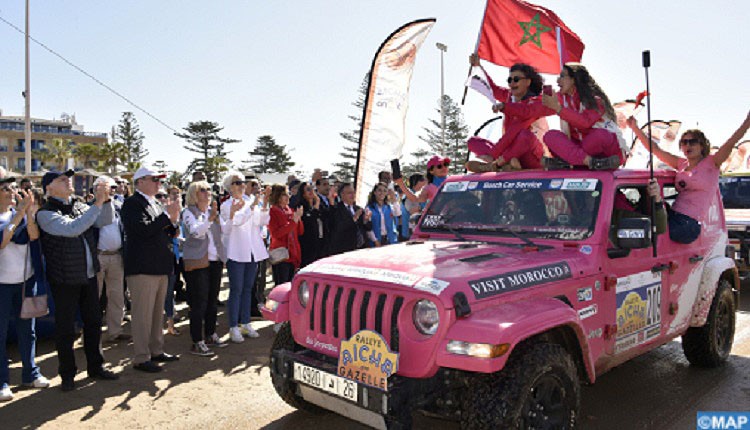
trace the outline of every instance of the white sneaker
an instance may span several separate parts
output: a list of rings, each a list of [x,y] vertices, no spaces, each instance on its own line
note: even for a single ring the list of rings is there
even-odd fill
[[[209,349],[203,341],[198,341],[200,342],[195,343],[191,349],[190,353],[194,355],[209,357],[214,355],[214,352]]]
[[[9,401],[13,399],[13,394],[10,388],[7,384],[3,384],[2,389],[0,389],[0,401]]]
[[[254,330],[250,323],[248,323],[241,326],[242,330],[241,330],[243,334],[244,335],[250,338],[256,338],[260,337],[258,332]]]
[[[223,348],[228,346],[228,343],[220,339],[216,333],[213,333],[210,337],[205,340],[206,345],[209,347],[219,348]]]
[[[240,343],[244,342],[244,339],[240,331],[239,327],[232,327],[229,329],[230,339],[233,343]]]
[[[40,376],[33,381],[34,382],[22,384],[26,387],[41,388],[45,388],[49,387],[50,383],[50,382],[47,378],[43,376]]]

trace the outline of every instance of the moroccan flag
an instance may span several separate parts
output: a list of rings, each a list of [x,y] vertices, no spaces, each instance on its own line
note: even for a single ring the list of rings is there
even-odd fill
[[[558,74],[565,62],[579,62],[582,56],[584,45],[578,36],[564,24],[560,18],[551,10],[519,0],[488,0],[479,39],[477,52],[480,58],[501,66],[509,67],[516,63],[525,63],[535,67],[540,73]]]

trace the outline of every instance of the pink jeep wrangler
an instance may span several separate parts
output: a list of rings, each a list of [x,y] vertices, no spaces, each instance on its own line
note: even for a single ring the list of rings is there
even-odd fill
[[[410,242],[338,255],[318,261],[297,274],[292,283],[274,288],[262,310],[265,318],[283,324],[272,346],[270,370],[275,391],[290,405],[308,411],[331,410],[376,428],[410,428],[413,409],[459,420],[464,429],[574,428],[579,410],[581,383],[592,383],[605,371],[680,336],[686,357],[694,366],[719,366],[727,359],[733,342],[739,281],[733,259],[726,256],[727,234],[719,192],[708,205],[700,239],[688,246],[671,241],[667,233],[658,235],[654,257],[649,199],[644,191],[649,178],[647,171],[533,171],[450,177],[425,212]],[[658,171],[654,173],[668,202],[675,196],[673,172]]]

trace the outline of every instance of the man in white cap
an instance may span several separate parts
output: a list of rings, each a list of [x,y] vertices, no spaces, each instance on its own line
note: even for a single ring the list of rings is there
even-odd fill
[[[107,176],[100,176],[94,182],[94,188],[103,183],[112,199],[113,209],[112,223],[99,227],[98,232],[97,252],[100,270],[97,274],[98,290],[100,298],[105,284],[107,300],[106,313],[107,334],[106,341],[110,342],[125,341],[131,340],[131,336],[122,332],[122,325],[124,314],[124,270],[122,254],[123,250],[124,232],[120,218],[122,203],[114,198],[118,187],[114,179]]]
[[[181,209],[179,200],[169,200],[164,207],[154,197],[158,192],[161,180],[167,175],[142,166],[135,172],[133,179],[136,192],[124,202],[121,212],[126,237],[124,259],[124,264],[126,280],[131,293],[131,329],[135,352],[134,361],[134,369],[153,373],[162,371],[161,362],[177,361],[179,356],[164,353],[164,336],[162,330],[165,298],[168,284],[168,277],[173,271],[173,255],[171,251],[172,238],[177,230],[179,216]]]

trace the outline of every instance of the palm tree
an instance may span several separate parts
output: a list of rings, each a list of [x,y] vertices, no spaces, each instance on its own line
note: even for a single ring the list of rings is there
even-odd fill
[[[124,144],[117,142],[113,142],[109,143],[106,143],[100,147],[100,161],[106,169],[108,173],[113,174],[117,173],[118,167],[126,161],[127,153],[127,149]]]
[[[33,157],[40,159],[43,164],[48,168],[53,167],[59,169],[65,169],[68,159],[72,158],[73,154],[70,141],[65,141],[62,139],[54,139],[50,145],[45,145],[44,149],[32,151]]]
[[[76,146],[73,150],[74,155],[82,161],[83,168],[91,167],[90,164],[92,160],[98,164],[98,162],[101,158],[101,148],[97,145],[90,143],[84,143]]]

